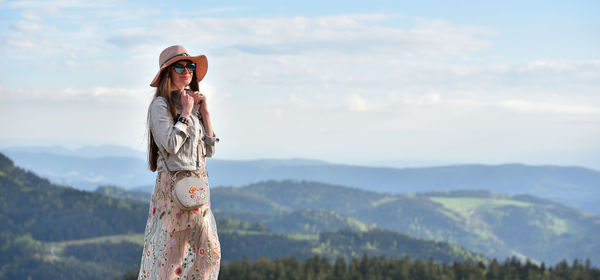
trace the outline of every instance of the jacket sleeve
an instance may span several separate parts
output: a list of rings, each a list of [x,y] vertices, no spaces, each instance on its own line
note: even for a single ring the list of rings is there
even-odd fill
[[[203,141],[206,154],[205,156],[207,157],[211,157],[214,155],[215,151],[215,144],[219,142],[220,139],[216,137],[216,133],[215,135],[213,131],[213,135],[212,137],[205,134],[203,138]]]
[[[199,107],[195,107],[194,108],[195,112],[197,112],[198,119],[199,119],[201,127],[202,127],[203,135],[201,143],[203,146],[205,154],[204,156],[207,157],[211,157],[214,155],[215,151],[215,144],[219,142],[220,139],[215,135],[213,130],[213,135],[212,137],[207,135],[203,120],[201,115],[197,109],[195,109],[200,107],[197,105]]]
[[[175,123],[171,115],[168,111],[166,102],[163,97],[158,97],[151,103],[150,120],[150,125],[154,140],[158,146],[163,148],[167,152],[171,154],[176,154],[189,137],[186,127],[183,123],[179,122]]]

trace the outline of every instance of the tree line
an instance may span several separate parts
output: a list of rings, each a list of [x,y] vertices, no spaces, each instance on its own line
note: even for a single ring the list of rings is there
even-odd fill
[[[564,279],[591,280],[600,279],[600,269],[593,267],[588,259],[583,263],[576,259],[570,264],[564,260],[554,266],[547,267],[544,263],[537,264],[528,260],[523,262],[514,257],[501,262],[494,259],[488,263],[468,261],[449,264],[435,262],[432,258],[425,262],[419,259],[411,260],[407,257],[396,259],[383,256],[373,257],[364,255],[360,258],[356,257],[347,262],[342,256],[331,262],[326,258],[317,256],[299,261],[294,257],[287,257],[271,259],[262,257],[253,262],[247,258],[222,264],[219,279],[224,280],[268,280],[272,279],[301,280],[307,279],[324,280],[403,280],[407,279],[466,280],[552,280]],[[123,280],[132,280],[137,279],[137,271],[131,271],[122,277]]]

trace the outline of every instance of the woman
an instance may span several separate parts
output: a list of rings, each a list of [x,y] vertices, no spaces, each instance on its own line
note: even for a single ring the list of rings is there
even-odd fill
[[[150,85],[157,88],[148,112],[149,148],[149,166],[151,171],[158,171],[155,187],[150,205],[144,240],[144,247],[138,279],[217,279],[220,262],[220,248],[215,221],[210,208],[210,201],[196,209],[188,211],[181,210],[171,199],[171,188],[175,182],[187,176],[207,176],[205,169],[205,157],[213,156],[215,144],[218,140],[214,135],[207,106],[206,97],[199,92],[199,83],[207,72],[207,60],[204,55],[190,56],[183,46],[176,45],[165,49],[159,56],[159,71]]]

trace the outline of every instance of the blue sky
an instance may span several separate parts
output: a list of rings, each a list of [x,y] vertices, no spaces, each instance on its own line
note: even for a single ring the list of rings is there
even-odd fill
[[[210,69],[200,88],[208,97],[216,133],[222,138],[217,157],[231,159],[278,158],[302,157],[352,164],[411,166],[459,163],[509,163],[577,165],[600,169],[600,16],[600,4],[596,1],[368,1],[179,1],[177,7],[162,1],[88,1],[0,1],[0,57],[4,64],[0,78],[0,146],[58,144],[68,147],[114,144],[145,150],[145,114],[153,92],[148,85],[157,70],[157,58],[162,48],[181,43],[193,54],[207,54]]]

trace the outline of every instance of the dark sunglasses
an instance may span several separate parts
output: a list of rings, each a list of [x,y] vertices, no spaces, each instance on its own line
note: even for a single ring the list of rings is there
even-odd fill
[[[175,72],[179,74],[183,73],[186,68],[190,71],[192,72],[195,71],[196,67],[196,64],[194,63],[189,63],[185,66],[179,63],[175,63],[173,66]]]

